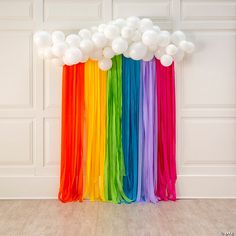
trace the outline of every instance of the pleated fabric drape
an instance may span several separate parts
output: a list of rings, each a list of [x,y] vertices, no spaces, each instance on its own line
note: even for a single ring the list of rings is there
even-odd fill
[[[157,76],[158,112],[158,153],[157,157],[158,163],[158,179],[156,189],[156,195],[162,200],[175,200],[176,198],[175,184],[177,176],[176,173],[176,115],[175,92],[175,81],[174,64],[168,67],[163,67],[158,59],[156,61]]]
[[[139,104],[140,70],[140,61],[136,61],[128,58],[123,57],[122,64],[122,127],[122,144],[124,156],[125,168],[125,175],[123,179],[124,189],[126,195],[133,201],[135,201],[137,197],[138,181],[138,163],[139,155],[138,157],[139,134]]]
[[[62,88],[62,118],[61,133],[61,164],[60,187],[58,197],[62,202],[79,201],[83,201],[83,156],[84,152],[83,145],[84,123],[84,65],[85,64],[81,63],[76,65],[70,66],[65,65],[63,69]]]
[[[124,201],[130,201],[124,192],[123,185],[123,178],[125,175],[125,169],[123,152],[122,145],[121,126],[122,104],[122,56],[116,56],[112,58],[113,67],[108,71],[107,88],[107,117],[106,148],[105,171],[105,196],[107,201],[111,201],[117,203]]]
[[[176,178],[176,149],[175,83],[174,64],[168,67],[162,66],[159,60],[153,59],[149,61],[136,61],[119,55],[112,58],[113,66],[109,71],[105,72],[100,70],[96,61],[90,60],[85,63],[80,63],[76,65],[63,67],[62,98],[62,122],[61,145],[61,167],[60,188],[58,197],[62,202],[79,201],[86,199],[93,201],[104,201],[116,203],[127,203],[144,201],[155,203],[161,200],[176,200],[175,188]]]
[[[85,147],[86,167],[85,190],[84,196],[92,200],[105,200],[104,191],[104,174],[105,152],[105,143],[106,107],[106,81],[107,73],[103,71],[99,70],[97,61],[89,60],[85,65],[85,70],[84,74],[85,78],[85,124],[86,130],[85,137],[86,143]]]
[[[157,90],[156,85],[156,68],[155,59],[147,62],[143,61],[141,64],[141,95],[140,106],[141,108],[139,128],[139,135],[140,139],[139,146],[139,173],[143,173],[139,175],[140,179],[138,196],[138,200],[141,201],[153,202],[153,203],[157,202],[157,198],[155,195],[155,188],[157,176],[157,118],[157,98],[156,94]]]

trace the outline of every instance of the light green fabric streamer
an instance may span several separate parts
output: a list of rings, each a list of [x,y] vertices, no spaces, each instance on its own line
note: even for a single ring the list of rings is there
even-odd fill
[[[128,199],[123,190],[123,176],[125,176],[125,172],[124,159],[122,147],[121,119],[122,113],[122,56],[116,56],[112,58],[113,67],[108,71],[107,84],[107,111],[106,109],[107,116],[106,139],[106,148],[105,171],[104,175],[105,181],[105,196],[106,200],[115,203],[119,203],[124,201],[129,202],[132,200]]]

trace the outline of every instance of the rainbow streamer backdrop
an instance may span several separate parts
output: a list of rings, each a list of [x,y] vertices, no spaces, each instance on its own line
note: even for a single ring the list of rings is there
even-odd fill
[[[176,178],[176,158],[175,89],[174,64],[168,67],[162,66],[159,60],[153,59],[147,62],[143,61],[135,61],[119,55],[112,58],[113,66],[108,72],[101,71],[96,61],[90,61],[71,66],[64,66],[63,71],[62,102],[62,126],[61,149],[61,169],[60,188],[58,197],[62,202],[79,201],[86,199],[119,203],[126,203],[146,201],[155,203],[160,200],[176,200],[175,188]]]

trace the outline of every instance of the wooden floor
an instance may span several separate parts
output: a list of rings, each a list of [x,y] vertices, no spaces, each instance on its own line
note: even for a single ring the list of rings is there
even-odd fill
[[[22,236],[20,235],[29,236],[91,236],[128,236],[132,235],[137,236],[189,236],[193,235],[200,236],[211,236],[224,235],[221,233],[232,232],[236,235],[236,200],[181,200],[174,202],[161,202],[155,205],[142,203],[127,205],[116,205],[108,203],[88,202],[63,204],[55,200],[2,200],[0,203],[0,236]]]

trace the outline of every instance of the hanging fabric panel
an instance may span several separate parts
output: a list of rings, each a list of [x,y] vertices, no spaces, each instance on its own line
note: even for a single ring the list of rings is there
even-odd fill
[[[133,201],[135,201],[137,196],[138,176],[138,141],[139,119],[139,96],[140,90],[140,61],[136,61],[123,56],[122,61],[122,142],[124,157],[125,166],[126,174],[123,179],[124,187],[124,191],[129,198]]]
[[[122,56],[116,56],[112,58],[113,67],[108,71],[107,86],[107,117],[106,148],[105,171],[105,197],[107,201],[111,201],[115,203],[119,203],[123,201],[129,202],[130,201],[125,194],[123,188],[123,178],[125,175],[125,170],[123,153],[122,146],[121,128],[122,106]]]
[[[137,199],[138,201],[157,202],[157,198],[155,195],[155,191],[157,175],[157,124],[157,105],[156,72],[155,59],[147,62],[142,61],[141,66],[141,73],[140,96],[139,138],[139,175],[138,194]]]
[[[158,162],[157,166],[158,168],[158,175],[157,188],[156,194],[160,200],[176,200],[176,193],[175,188],[176,178],[176,125],[175,90],[175,83],[174,62],[170,67],[165,67],[161,64],[159,60],[156,60],[157,78],[156,76],[157,81],[158,107],[158,154],[157,158]]]
[[[97,61],[88,60],[85,64],[85,111],[86,117],[85,121],[86,127],[86,163],[85,194],[85,198],[92,200],[105,200],[104,195],[104,172],[105,150],[105,139],[106,105],[106,72],[100,70]]]
[[[84,64],[81,63],[76,65],[63,67],[62,98],[62,119],[61,142],[61,167],[60,188],[58,198],[63,202],[78,201],[76,200],[82,201],[83,197],[83,170],[82,166],[83,158],[83,137],[84,115]]]

